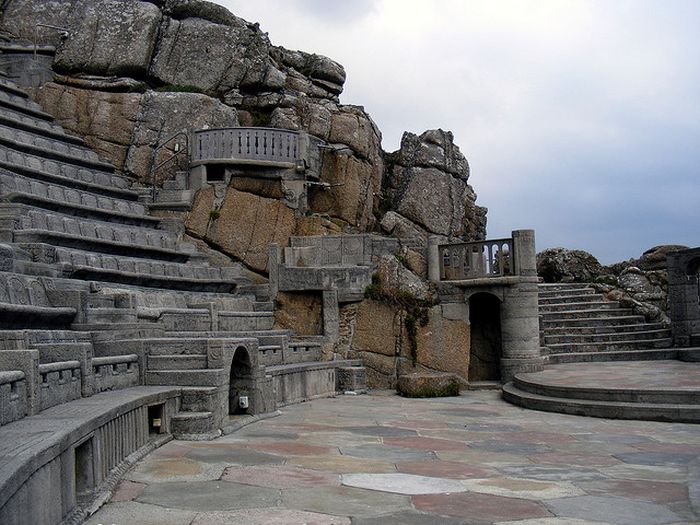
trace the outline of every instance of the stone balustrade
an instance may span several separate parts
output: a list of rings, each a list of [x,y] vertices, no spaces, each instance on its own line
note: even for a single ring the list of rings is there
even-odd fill
[[[501,277],[513,275],[514,270],[513,263],[513,242],[511,238],[454,244],[444,244],[438,246],[440,261],[440,280],[457,280],[488,277]]]
[[[234,128],[207,129],[195,131],[192,149],[192,163],[226,162],[239,161],[243,163],[278,163],[294,165],[300,158],[301,147],[299,133],[294,131],[269,128],[253,128],[240,127]]]

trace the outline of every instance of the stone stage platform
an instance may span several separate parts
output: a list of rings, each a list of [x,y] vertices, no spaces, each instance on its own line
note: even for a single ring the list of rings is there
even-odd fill
[[[506,400],[527,408],[580,415],[626,419],[635,419],[700,423],[700,363],[674,360],[655,361],[626,361],[560,364],[548,366],[544,371],[517,375],[511,383],[504,386],[503,393]]]
[[[117,488],[111,501],[90,519],[87,524],[250,525],[274,524],[359,525],[454,525],[475,524],[542,525],[687,525],[700,523],[700,425],[593,418],[526,410],[503,401],[498,391],[468,391],[457,397],[434,399],[405,399],[386,392],[319,400],[283,408],[280,416],[250,425],[233,434],[210,442],[172,441],[141,461]],[[688,381],[677,374],[676,382]]]

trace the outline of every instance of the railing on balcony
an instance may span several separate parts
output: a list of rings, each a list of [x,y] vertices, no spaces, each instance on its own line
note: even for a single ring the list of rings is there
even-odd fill
[[[228,163],[239,162],[247,164],[264,163],[278,163],[294,165],[300,157],[299,133],[293,131],[270,128],[253,128],[238,127],[234,128],[207,129],[194,132],[192,163],[224,162]]]
[[[459,280],[502,277],[514,275],[513,240],[509,238],[466,243],[438,245],[438,249],[440,269],[440,280]]]

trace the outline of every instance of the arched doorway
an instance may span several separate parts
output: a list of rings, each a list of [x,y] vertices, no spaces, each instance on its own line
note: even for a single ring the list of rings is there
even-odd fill
[[[501,376],[500,360],[502,355],[501,326],[501,304],[498,298],[488,293],[476,293],[469,298],[470,339],[470,356],[468,378],[470,382],[481,381],[501,381]]]
[[[234,353],[230,371],[229,392],[229,414],[244,414],[249,413],[249,409],[252,381],[252,369],[249,355],[247,349],[243,347],[238,347]],[[243,397],[245,402],[241,403]]]

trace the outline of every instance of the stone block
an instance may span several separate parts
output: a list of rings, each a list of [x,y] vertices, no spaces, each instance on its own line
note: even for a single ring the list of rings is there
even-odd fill
[[[460,387],[460,382],[454,374],[423,373],[408,374],[400,375],[397,382],[397,390],[400,395],[407,397],[442,397],[459,395]]]

